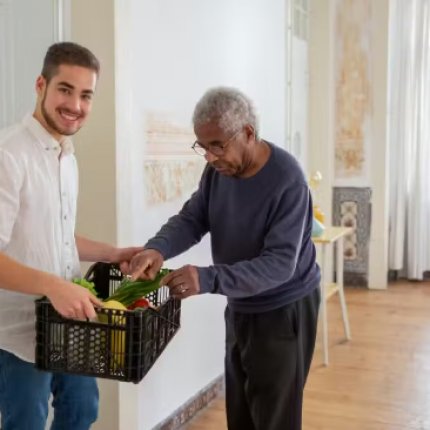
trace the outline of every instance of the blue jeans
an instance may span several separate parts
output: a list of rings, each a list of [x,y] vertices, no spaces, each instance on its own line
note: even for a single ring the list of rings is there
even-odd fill
[[[52,392],[53,396],[54,419],[50,430],[87,430],[97,418],[98,408],[98,390],[95,378],[82,376],[46,372],[35,369],[34,364],[22,360],[10,353],[0,349],[0,398],[1,430],[45,430],[48,411],[48,401]]]

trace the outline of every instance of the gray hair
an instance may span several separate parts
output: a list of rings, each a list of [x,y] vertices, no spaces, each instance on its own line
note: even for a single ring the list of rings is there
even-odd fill
[[[193,116],[193,125],[198,127],[214,121],[226,132],[232,134],[247,124],[251,125],[254,129],[256,138],[258,138],[258,121],[256,111],[253,102],[244,94],[236,88],[224,87],[215,87],[207,91],[202,97],[196,105]]]

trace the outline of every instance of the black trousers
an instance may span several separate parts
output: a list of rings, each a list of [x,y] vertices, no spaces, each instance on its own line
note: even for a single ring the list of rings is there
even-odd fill
[[[312,359],[315,344],[320,296],[320,291],[318,287],[305,298],[272,311],[249,314],[233,312],[227,305],[225,313],[226,329],[226,348],[225,365],[227,421],[229,430],[300,430],[302,426],[302,407],[304,387]]]

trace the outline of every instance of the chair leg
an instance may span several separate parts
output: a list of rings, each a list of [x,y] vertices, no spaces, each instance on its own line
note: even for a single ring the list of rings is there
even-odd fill
[[[339,297],[341,308],[344,327],[345,333],[346,340],[350,340],[351,338],[348,314],[344,292],[343,277],[344,250],[343,243],[343,238],[338,240],[337,247],[337,270],[336,272]]]
[[[320,313],[322,322],[322,334],[323,356],[323,364],[327,367],[329,363],[328,340],[328,324],[327,311],[326,288],[326,278],[327,256],[326,247],[324,243],[321,248],[322,256],[321,279],[321,303],[320,307],[321,311]]]

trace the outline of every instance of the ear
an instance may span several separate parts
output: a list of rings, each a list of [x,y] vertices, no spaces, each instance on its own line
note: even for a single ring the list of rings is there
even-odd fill
[[[251,124],[247,124],[244,126],[244,130],[246,134],[248,142],[250,140],[255,140],[256,136],[255,135],[255,129]]]
[[[41,75],[40,74],[36,80],[35,88],[37,93],[40,96],[42,94],[46,87],[46,79]]]

